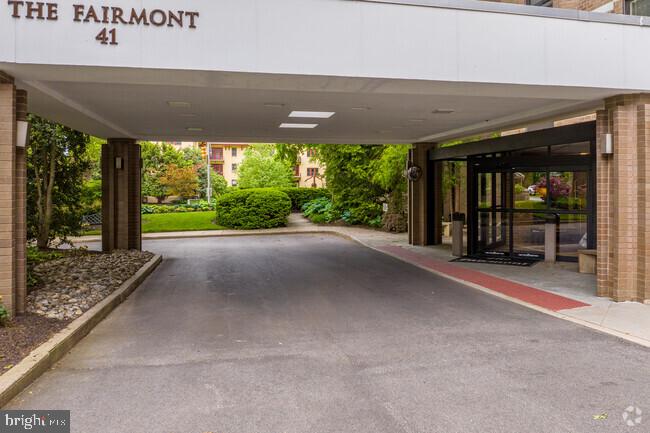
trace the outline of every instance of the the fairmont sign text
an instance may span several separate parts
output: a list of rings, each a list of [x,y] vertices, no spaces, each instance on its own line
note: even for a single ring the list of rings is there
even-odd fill
[[[103,26],[95,38],[100,43],[104,45],[118,45],[117,26],[142,26],[163,27],[196,29],[199,12],[191,11],[175,11],[159,9],[131,8],[126,8],[110,6],[98,6],[79,4],[71,5],[72,21],[79,23],[95,23]],[[38,2],[18,0],[7,0],[13,18],[18,19],[49,21],[58,21],[60,12],[58,3]]]

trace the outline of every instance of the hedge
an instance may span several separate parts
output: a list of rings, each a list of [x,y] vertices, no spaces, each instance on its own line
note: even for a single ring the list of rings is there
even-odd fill
[[[287,194],[291,200],[292,204],[292,209],[295,211],[301,211],[305,203],[323,197],[329,198],[331,194],[327,189],[319,188],[306,188],[293,187],[289,188],[275,188]]]
[[[292,209],[291,199],[286,193],[277,189],[266,188],[258,189],[245,189],[227,193],[218,198],[216,204],[216,224],[226,227],[237,229],[250,229],[271,228],[285,226]]]
[[[215,209],[214,204],[210,205],[207,201],[203,200],[190,204],[184,203],[172,205],[150,204],[143,204],[141,207],[141,214],[158,214],[175,213],[198,212],[210,211]]]

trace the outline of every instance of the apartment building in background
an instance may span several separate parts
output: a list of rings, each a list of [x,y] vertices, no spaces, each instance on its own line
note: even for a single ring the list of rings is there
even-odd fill
[[[207,155],[207,146],[211,148],[210,157],[211,165],[214,172],[218,173],[224,177],[230,186],[238,186],[238,170],[245,158],[245,150],[251,145],[247,143],[229,143],[201,142],[191,144],[201,149],[203,155]],[[308,188],[309,187],[321,188],[325,186],[324,175],[324,168],[315,160],[313,151],[308,151],[302,153],[293,169],[296,186]],[[171,143],[178,148],[187,147],[185,142]]]

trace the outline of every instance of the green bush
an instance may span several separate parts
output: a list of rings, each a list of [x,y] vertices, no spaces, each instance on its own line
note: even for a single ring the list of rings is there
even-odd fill
[[[267,188],[245,189],[227,193],[219,197],[216,202],[216,223],[225,227],[239,229],[254,229],[279,227],[287,225],[287,219],[292,210],[291,200],[287,194],[277,189]]]
[[[53,251],[42,251],[35,247],[28,247],[26,251],[27,277],[27,287],[29,292],[30,290],[40,283],[34,273],[34,267],[42,263],[49,261],[58,259],[63,257],[63,254]]]
[[[309,202],[318,198],[331,196],[330,192],[326,189],[320,188],[306,188],[292,187],[290,188],[277,188],[281,191],[287,194],[291,200],[292,204],[292,209],[295,211],[301,211],[304,205]]]
[[[9,322],[9,313],[8,311],[4,305],[2,300],[2,296],[0,296],[0,327],[2,327],[6,326]]]
[[[306,203],[302,207],[303,215],[315,223],[320,224],[333,222],[341,218],[340,214],[334,209],[332,201],[326,197],[320,197]]]
[[[173,213],[196,212],[203,212],[213,210],[215,210],[214,202],[210,205],[205,199],[191,204],[183,203],[172,205],[142,205],[141,210],[141,214],[160,214]]]
[[[362,204],[344,211],[342,214],[342,218],[347,224],[354,225],[365,225],[375,227],[380,227],[382,219],[382,208],[380,204],[376,203],[362,203]]]

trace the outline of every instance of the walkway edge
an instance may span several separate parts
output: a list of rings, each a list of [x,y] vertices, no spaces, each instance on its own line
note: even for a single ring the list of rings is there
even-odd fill
[[[614,336],[621,339],[649,348],[650,348],[650,341],[632,335],[599,325],[599,324],[574,317],[526,302],[521,300],[490,289],[474,283],[463,280],[409,261],[399,256],[375,247],[368,245],[361,241],[351,236],[344,236],[356,241],[366,247],[422,269],[442,277],[475,289],[494,296],[560,319],[571,322],[596,331]]]
[[[57,362],[130,295],[156,268],[162,261],[162,255],[156,255],[126,281],[113,293],[76,319],[46,342],[34,350],[23,360],[0,377],[0,408],[2,408]]]

